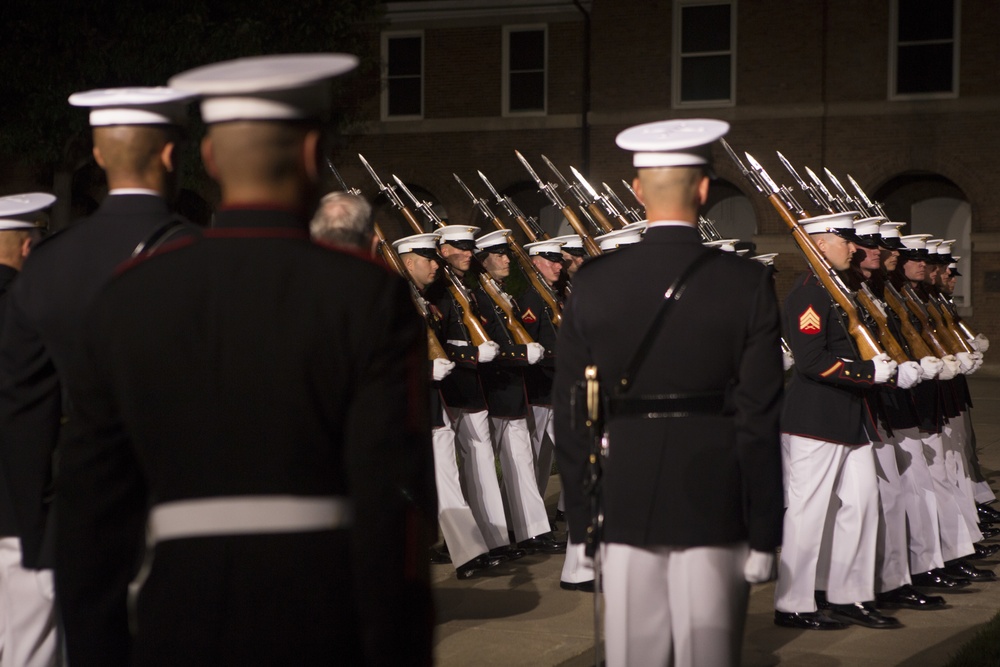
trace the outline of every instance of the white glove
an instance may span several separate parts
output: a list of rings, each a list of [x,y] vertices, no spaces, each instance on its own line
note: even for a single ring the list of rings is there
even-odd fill
[[[776,558],[774,552],[763,552],[751,550],[746,561],[744,569],[744,576],[747,582],[753,584],[766,582],[775,578],[775,572]]]
[[[783,369],[786,371],[793,367],[795,362],[793,355],[790,350],[782,349],[782,357]]]
[[[989,339],[984,335],[980,333],[976,335],[974,340],[977,344],[978,351],[982,352],[986,352],[989,347]]]
[[[545,349],[542,345],[536,342],[527,343],[527,358],[528,364],[536,364],[542,357],[544,355]]]
[[[949,380],[954,378],[960,371],[960,364],[954,355],[947,355],[940,360],[945,364],[939,374],[938,379],[943,380]]]
[[[970,353],[960,352],[955,355],[955,357],[959,363],[960,367],[960,372],[967,375],[971,373],[974,370],[975,362]]]
[[[494,341],[488,341],[478,346],[478,363],[487,363],[493,360],[499,352],[499,344]]]
[[[898,365],[897,370],[897,386],[902,389],[907,389],[913,387],[921,381],[922,377],[922,370],[920,364],[914,361],[908,361]]]
[[[974,361],[974,366],[971,372],[977,371],[983,364],[983,356],[982,352],[977,351],[969,354]]]
[[[455,366],[455,363],[445,358],[436,358],[432,360],[431,374],[433,381],[439,381],[447,377]]]
[[[926,356],[920,360],[920,364],[922,372],[921,380],[930,380],[936,378],[942,370],[945,364],[939,358],[932,356]]]
[[[876,384],[887,383],[893,376],[897,367],[897,363],[889,358],[888,354],[884,352],[872,358],[874,365],[874,381]]]

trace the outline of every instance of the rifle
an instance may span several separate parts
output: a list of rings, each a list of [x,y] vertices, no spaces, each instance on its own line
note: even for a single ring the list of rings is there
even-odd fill
[[[496,203],[500,204],[507,212],[509,216],[516,220],[530,242],[535,242],[541,240],[547,240],[551,237],[539,226],[535,218],[526,216],[509,196],[502,196],[482,172],[478,171],[478,175],[496,199]]]
[[[907,309],[903,295],[899,293],[889,280],[885,280],[885,302],[896,314],[901,324],[901,329],[905,340],[913,356],[918,359],[928,356],[943,356],[944,350],[941,355],[932,350],[928,342],[930,340],[937,342],[932,332],[928,332],[929,336],[925,338],[916,328],[910,318],[911,316]]]
[[[472,307],[472,296],[459,278],[454,273],[448,265],[442,262],[441,267],[448,284],[448,289],[458,307],[461,312],[461,319],[468,333],[472,344],[478,346],[491,340],[478,316]],[[409,223],[416,233],[425,233],[420,224],[396,192],[394,187],[384,183],[364,157],[359,153],[360,159],[381,190],[395,206]]]
[[[402,277],[408,281],[412,299],[418,311],[424,319],[427,329],[427,339],[429,359],[433,360],[439,358],[448,359],[448,356],[432,327],[433,316],[421,294],[419,289],[407,271],[402,261],[382,231],[377,222],[374,226],[375,233],[379,240],[378,251],[384,260]]]
[[[516,156],[536,182],[541,192],[546,196],[555,207],[559,209],[574,230],[583,240],[584,247],[590,256],[602,255],[602,251],[588,232],[579,218],[565,203],[556,191],[553,184],[543,182],[528,162],[519,152],[515,150]]]
[[[527,277],[535,289],[548,306],[552,314],[551,321],[557,328],[561,322],[561,310],[556,295],[520,245],[508,234],[508,243],[523,272]],[[500,230],[508,230],[488,206],[484,200],[475,196],[458,175],[453,173],[455,179],[484,216],[491,221]]]
[[[362,196],[362,191],[358,188],[349,188],[334,165],[331,159],[327,156],[326,160],[328,167],[338,182],[344,192],[358,196]]]
[[[940,306],[940,311],[932,303],[922,304],[915,290],[911,289],[906,294],[916,300],[910,310],[922,310],[923,319],[930,318],[941,334],[936,334],[934,330],[928,330],[929,337],[934,338],[937,346],[932,346],[938,356],[944,356],[936,352],[950,349],[953,353],[964,352],[972,352],[973,348],[968,341],[976,337],[961,320],[951,303],[939,293],[928,293],[930,299]],[[855,201],[859,203],[871,214],[886,217],[881,205],[871,200],[854,178],[848,175],[848,179],[859,196]],[[829,176],[839,185],[834,176],[828,172]],[[923,329],[930,329],[925,325]],[[918,319],[922,316],[917,314]]]
[[[577,200],[581,211],[591,224],[593,229],[600,234],[607,233],[614,229],[606,217],[599,213],[595,215],[594,210],[588,205],[588,201],[581,185],[577,182],[570,183],[555,166],[545,155],[541,155],[542,159],[563,185]]]
[[[628,218],[630,222],[640,222],[644,221],[644,217],[639,213],[637,209],[629,207],[624,203],[606,182],[602,182],[602,185],[609,200],[613,202],[615,206],[622,210]]]
[[[514,313],[512,300],[502,289],[489,273],[473,255],[473,260],[479,267],[478,278],[480,285],[484,291],[500,309],[506,326],[510,332],[514,343],[523,345],[534,342]],[[397,176],[392,175],[397,185],[423,214],[437,227],[442,227],[446,225],[436,213],[429,202],[419,200]],[[446,265],[446,273],[450,273]]]
[[[770,202],[792,233],[793,240],[802,252],[818,279],[841,310],[847,321],[847,331],[856,344],[862,359],[869,360],[883,352],[883,348],[862,321],[855,294],[851,292],[799,224],[798,219],[805,216],[804,211],[785,186],[778,186],[757,162],[747,153],[747,158],[753,167],[753,172],[749,171],[726,141],[722,138],[721,143],[741,172]],[[899,348],[904,362],[906,357]],[[888,338],[895,342],[890,333]],[[884,330],[888,333],[887,323]]]
[[[623,215],[607,197],[599,194],[576,168],[571,165],[570,169],[577,181],[590,198],[590,203],[586,206],[601,223],[602,229],[610,228],[610,230],[626,226],[631,222]],[[615,219],[617,225],[612,224],[611,218]]]

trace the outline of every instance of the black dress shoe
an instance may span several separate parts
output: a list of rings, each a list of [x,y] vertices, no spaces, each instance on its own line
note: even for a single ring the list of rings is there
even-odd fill
[[[586,592],[592,593],[595,592],[595,581],[593,580],[575,583],[560,581],[560,588],[566,590]]]
[[[1000,512],[995,509],[984,504],[977,504],[977,513],[981,522],[986,523],[1000,523]]]
[[[468,579],[473,577],[485,570],[494,567],[503,562],[501,559],[490,557],[489,554],[482,554],[464,564],[459,566],[456,570],[456,574],[459,579]]]
[[[818,612],[791,613],[775,610],[774,624],[779,626],[796,629],[813,630],[841,630],[847,628],[847,624],[830,618]]]
[[[876,605],[880,608],[898,608],[924,610],[946,608],[945,598],[938,596],[930,596],[924,595],[908,584],[893,590],[876,594]]]
[[[831,604],[830,609],[830,617],[841,622],[854,624],[874,629],[894,629],[903,627],[899,620],[890,616],[883,616],[875,607],[873,603]]]
[[[922,588],[929,588],[951,590],[956,590],[969,586],[969,581],[966,579],[957,579],[946,574],[940,569],[936,569],[928,572],[912,575],[912,585]]]
[[[977,543],[973,545],[975,549],[975,553],[965,557],[972,559],[981,559],[989,557],[1000,551],[1000,545],[992,544],[983,544]]]
[[[503,561],[510,561],[520,559],[527,555],[526,551],[515,547],[511,545],[507,545],[491,549],[488,553],[489,557],[493,558],[497,558]]]
[[[1000,534],[1000,528],[996,528],[987,526],[981,526],[979,531],[983,534],[983,539],[989,539],[995,537]]]
[[[987,582],[997,580],[994,571],[978,568],[960,559],[948,562],[942,570],[950,576],[957,578],[964,578],[973,582]]]
[[[430,564],[451,564],[452,562],[451,558],[446,549],[436,548],[432,547],[430,550]]]
[[[551,554],[558,554],[565,553],[566,549],[566,542],[556,540],[552,533],[548,532],[522,541],[517,544],[518,548],[523,550],[530,554],[538,553]]]

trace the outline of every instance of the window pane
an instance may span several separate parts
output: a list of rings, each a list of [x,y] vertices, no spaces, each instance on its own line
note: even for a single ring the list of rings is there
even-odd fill
[[[930,45],[900,46],[898,49],[897,68],[897,93],[902,94],[911,93],[952,92],[953,56],[953,44],[934,44]]]
[[[539,70],[544,68],[545,61],[544,38],[544,31],[534,31],[512,32],[508,34],[510,41],[509,47],[510,61],[509,66],[511,71],[522,70]]]
[[[954,6],[952,0],[898,0],[898,38],[899,42],[944,39],[954,39]]]
[[[421,37],[408,37],[406,38],[389,38],[388,43],[388,76],[411,75],[421,75]]]
[[[693,6],[683,7],[681,16],[682,26],[682,54],[694,53],[710,51],[726,51],[730,49],[730,4],[721,5]]]
[[[544,111],[544,72],[531,72],[529,73],[514,73],[510,74],[509,95],[509,103],[510,111]]]
[[[730,71],[731,67],[730,56],[718,56],[686,57],[681,62],[681,101],[695,101],[730,100]]]
[[[388,97],[387,112],[388,116],[407,116],[412,115],[417,116],[422,114],[421,101],[421,79],[417,77],[389,79],[387,83],[387,93]]]

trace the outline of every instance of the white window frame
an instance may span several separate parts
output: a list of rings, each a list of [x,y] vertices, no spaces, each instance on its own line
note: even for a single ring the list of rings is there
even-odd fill
[[[899,0],[890,0],[889,37],[889,74],[887,83],[888,99],[896,101],[942,99],[956,99],[959,94],[961,15],[961,0],[954,0],[953,35],[952,40],[932,40],[917,42],[905,42],[913,45],[943,43],[952,42],[954,46],[952,62],[952,91],[944,91],[925,93],[897,93],[896,88],[898,68],[898,49],[899,45],[898,34]]]
[[[423,30],[411,30],[407,31],[389,31],[381,33],[382,88],[381,93],[380,117],[382,121],[413,120],[420,120],[424,118],[425,108],[425,83],[426,79],[425,60],[425,39]],[[402,115],[389,115],[389,79],[388,75],[389,43],[390,39],[405,38],[412,38],[420,37],[420,114]]]
[[[673,108],[715,108],[732,107],[736,105],[737,41],[737,0],[677,0],[673,6],[672,69],[671,81],[672,95]],[[728,51],[698,53],[697,56],[729,55],[731,63],[729,100],[682,101],[682,50],[682,8],[697,5],[730,5],[730,47]]]
[[[548,49],[549,45],[547,24],[504,25],[502,33],[502,89],[501,93],[502,117],[546,116],[548,112],[547,106],[548,98],[548,75],[549,71],[548,58]],[[516,32],[528,32],[530,31],[541,31],[543,35],[543,110],[535,110],[511,111],[510,106],[510,34]]]

